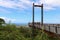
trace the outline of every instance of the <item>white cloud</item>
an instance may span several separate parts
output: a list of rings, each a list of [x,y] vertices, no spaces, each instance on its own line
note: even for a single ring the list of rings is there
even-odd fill
[[[4,19],[6,23],[9,23],[11,21],[13,24],[16,20],[16,19],[4,17],[0,17],[0,18]]]
[[[46,5],[55,6],[60,6],[60,0],[40,0],[40,2],[46,4]]]
[[[11,2],[8,2],[3,0],[1,1],[0,2],[0,6],[6,7],[13,8],[13,7],[15,4]]]
[[[8,8],[14,8],[14,9],[18,7],[24,8],[23,7],[23,5],[16,3],[13,1],[1,0],[0,1],[0,6],[2,6]]]
[[[28,8],[29,5],[29,8],[32,3],[31,1],[27,0],[18,0],[20,1],[14,0],[15,1],[7,0],[0,0],[0,6],[6,7],[9,8],[15,8],[13,9],[18,8],[23,9]]]
[[[8,22],[13,23],[26,23],[26,18],[25,20],[21,19],[12,18],[4,17],[0,17],[0,18],[4,19],[6,23],[10,23]]]
[[[35,2],[34,3],[39,4],[43,3],[44,5],[44,9],[49,10],[55,9],[56,7],[60,7],[60,0],[37,0],[34,2],[34,1],[28,0],[0,0],[0,6],[7,7],[7,8],[11,8],[18,9],[16,8],[21,9],[27,9],[32,7],[32,3]]]
[[[58,7],[60,7],[60,0],[40,0],[39,2],[40,4],[43,3],[46,10],[47,9],[54,9]]]

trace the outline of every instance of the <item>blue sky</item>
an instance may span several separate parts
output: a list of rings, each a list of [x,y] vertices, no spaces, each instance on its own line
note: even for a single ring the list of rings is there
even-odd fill
[[[25,23],[32,22],[32,4],[35,3],[35,5],[39,5],[43,3],[44,7],[44,23],[60,23],[60,1],[58,0],[0,0],[0,18],[3,18],[6,22],[7,23],[11,22],[12,23]],[[37,8],[39,7],[35,8],[35,22],[41,22],[41,8]]]

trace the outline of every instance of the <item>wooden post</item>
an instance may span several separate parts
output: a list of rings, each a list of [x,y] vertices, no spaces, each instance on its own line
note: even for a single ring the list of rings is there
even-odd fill
[[[50,31],[50,25],[49,27],[49,33]]]
[[[43,3],[41,6],[41,28],[43,25]]]
[[[55,27],[55,31],[57,34],[57,27]]]
[[[33,26],[32,24],[32,40],[34,40],[34,2],[33,4],[33,8],[32,12],[33,10],[32,17],[33,17],[32,20],[33,18],[32,22]]]

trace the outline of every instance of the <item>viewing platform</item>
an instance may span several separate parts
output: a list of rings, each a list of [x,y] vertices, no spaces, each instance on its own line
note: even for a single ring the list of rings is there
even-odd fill
[[[51,33],[57,34],[60,35],[60,24],[50,24],[44,23],[43,25],[44,31]],[[35,29],[36,28],[42,29],[41,23],[37,22],[35,22],[34,25]],[[28,27],[33,27],[33,24],[31,23],[27,24],[30,26]]]

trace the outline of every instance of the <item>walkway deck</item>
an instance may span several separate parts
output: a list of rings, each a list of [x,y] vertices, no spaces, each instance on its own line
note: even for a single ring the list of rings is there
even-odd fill
[[[43,24],[43,27],[45,31],[53,33],[58,34],[60,35],[60,24],[45,24],[47,23]],[[37,29],[38,28],[42,29],[41,24],[39,23],[34,23],[34,25]],[[27,24],[30,26],[28,27],[32,27],[32,23]]]

